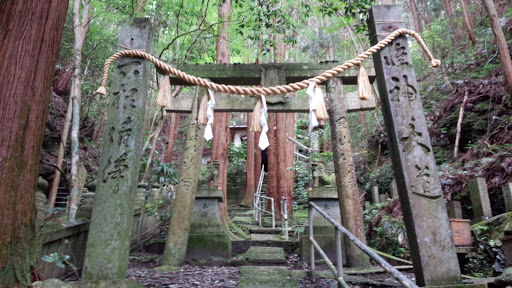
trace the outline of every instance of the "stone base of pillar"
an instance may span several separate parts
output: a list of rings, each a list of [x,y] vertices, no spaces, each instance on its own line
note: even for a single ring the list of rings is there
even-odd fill
[[[222,191],[208,188],[199,188],[196,194],[195,199],[189,237],[187,247],[187,253],[186,258],[199,260],[211,257],[216,257],[227,258],[231,257],[231,240],[225,229],[225,227],[220,218],[219,203],[223,201],[223,196]]]
[[[315,211],[313,213],[313,231],[315,240],[324,251],[331,261],[335,264],[337,263],[336,258],[335,228],[323,217]],[[337,221],[341,223],[339,203],[336,187],[330,188],[313,188],[308,195],[309,201],[315,202],[319,206],[327,213]],[[309,228],[307,225],[301,239],[300,243],[301,259],[303,261],[310,261],[310,247],[311,243],[309,239]],[[343,264],[346,264],[345,248],[342,242],[343,256]],[[315,259],[318,260],[322,259],[319,253],[315,252]]]

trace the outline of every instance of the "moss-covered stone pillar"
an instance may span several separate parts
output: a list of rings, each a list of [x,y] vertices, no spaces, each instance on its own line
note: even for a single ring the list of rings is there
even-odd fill
[[[327,80],[327,99],[333,149],[334,163],[336,178],[337,193],[339,199],[341,222],[348,230],[364,243],[366,242],[363,218],[363,210],[360,198],[352,155],[351,144],[350,130],[348,126],[345,98],[341,80],[335,77]],[[347,266],[351,267],[364,266],[369,266],[369,259],[365,253],[349,240],[345,241],[346,249]]]
[[[373,56],[384,120],[390,145],[394,174],[396,178],[401,206],[403,212],[417,284],[421,286],[440,286],[461,283],[461,275],[444,200],[423,109],[418,86],[406,37],[401,35]],[[368,23],[372,45],[385,38],[392,32],[403,27],[402,12],[398,6],[381,5],[372,7]]]
[[[191,221],[195,196],[198,184],[200,164],[204,141],[204,134],[205,126],[199,124],[197,120],[198,112],[198,93],[196,92],[194,98],[187,137],[180,173],[180,180],[176,187],[176,194],[172,208],[171,217],[168,234],[162,261],[165,266],[174,266],[181,265],[185,259],[190,231]]]
[[[126,279],[133,218],[133,201],[136,190],[144,135],[144,126],[146,111],[146,103],[149,98],[149,91],[150,63],[142,59],[136,58],[123,58],[115,61],[114,81],[111,89],[107,123],[103,139],[102,151],[97,182],[97,190],[95,198],[87,244],[83,275],[83,280],[119,280]],[[119,46],[134,49],[142,49],[151,52],[150,19],[134,19],[132,23],[121,28],[119,39]]]

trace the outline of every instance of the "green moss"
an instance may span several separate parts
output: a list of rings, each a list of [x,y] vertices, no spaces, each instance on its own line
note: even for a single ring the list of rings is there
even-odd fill
[[[179,266],[168,265],[164,265],[159,267],[154,268],[154,270],[161,272],[174,272],[179,270],[182,268]]]
[[[0,272],[0,287],[12,287],[17,286],[21,287],[30,286],[31,283],[30,276],[32,268],[36,265],[40,245],[35,232],[34,227],[28,227],[24,229],[23,237],[11,242],[11,245],[3,247],[0,253],[8,253],[7,262]]]

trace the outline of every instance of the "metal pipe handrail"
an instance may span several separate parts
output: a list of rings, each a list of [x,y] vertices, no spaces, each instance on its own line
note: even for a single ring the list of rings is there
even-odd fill
[[[253,197],[253,207],[258,208],[259,208],[259,204],[257,200],[257,196],[260,195],[263,183],[264,175],[264,165],[262,165],[260,176],[258,183],[257,189]],[[258,214],[258,209],[254,209],[254,219],[257,220]]]
[[[315,268],[314,261],[315,248],[318,249],[323,258],[326,262],[332,264],[321,248],[318,245],[314,239],[313,234],[313,219],[312,215],[314,209],[335,227],[336,235],[336,246],[338,262],[337,263],[337,273],[333,273],[341,285],[345,288],[346,283],[343,279],[341,253],[341,235],[338,235],[340,231],[348,239],[380,265],[383,269],[391,274],[393,278],[394,278],[405,287],[412,288],[418,288],[418,286],[395,268],[387,262],[370,248],[358,239],[350,232],[313,202],[310,202],[308,214],[309,218],[309,231],[311,243],[310,247],[311,259],[311,278],[314,279],[314,272]],[[333,271],[332,267],[330,265],[331,271]]]
[[[287,198],[282,196],[281,199],[280,203],[281,205],[281,223],[283,236],[284,236],[286,241],[289,240],[288,237],[288,222],[287,203]]]
[[[264,213],[268,213],[272,215],[272,228],[275,229],[275,218],[274,203],[274,199],[270,197],[258,195],[254,196],[257,198],[258,205],[254,207],[258,210],[258,215],[259,225],[261,228],[262,224],[262,212]],[[265,199],[270,200],[271,204],[271,211],[268,211],[262,208],[261,203],[264,202],[260,200],[262,199]]]

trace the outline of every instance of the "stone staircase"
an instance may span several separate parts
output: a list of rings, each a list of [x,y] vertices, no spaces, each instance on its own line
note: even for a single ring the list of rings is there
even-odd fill
[[[240,209],[232,213],[232,221],[236,224],[250,231],[250,246],[246,253],[242,255],[247,261],[247,266],[240,266],[241,275],[239,288],[274,287],[293,288],[298,287],[295,279],[305,277],[305,271],[291,270],[287,267],[287,260],[285,254],[285,250],[290,251],[295,249],[297,244],[293,241],[285,241],[281,236],[281,227],[276,225],[275,230],[268,224],[261,227],[257,224],[253,217],[254,210],[245,209]]]

